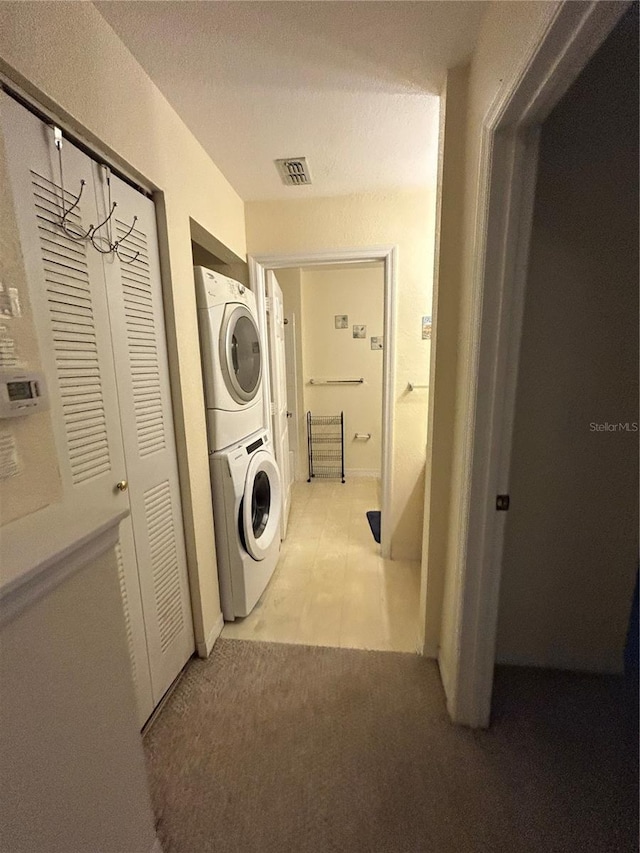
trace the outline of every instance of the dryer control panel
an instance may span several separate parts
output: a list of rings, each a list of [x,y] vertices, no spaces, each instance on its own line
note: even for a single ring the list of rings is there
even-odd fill
[[[197,294],[198,308],[209,308],[216,304],[232,302],[254,303],[253,293],[241,283],[222,274],[203,267],[195,267],[195,271],[197,286]]]
[[[246,446],[246,450],[247,454],[251,454],[266,444],[265,438],[261,437]]]

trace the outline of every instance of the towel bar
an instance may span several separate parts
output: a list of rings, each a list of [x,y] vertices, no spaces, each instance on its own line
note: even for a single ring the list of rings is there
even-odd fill
[[[310,379],[309,381],[311,385],[321,385],[344,384],[364,384],[364,378],[358,378],[356,379]]]

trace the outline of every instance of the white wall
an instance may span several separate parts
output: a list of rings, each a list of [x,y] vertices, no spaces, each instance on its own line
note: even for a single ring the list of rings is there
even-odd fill
[[[220,616],[207,454],[206,432],[191,251],[190,217],[240,257],[245,255],[244,204],[138,63],[91,3],[37,3],[5,2],[0,5],[0,69],[46,106],[52,109],[86,139],[160,191],[159,230],[164,233],[163,276],[183,504],[196,638],[200,650],[211,636]]]
[[[124,853],[151,853],[155,838],[153,814],[149,797],[142,745],[136,722],[135,703],[115,555],[112,549],[92,561],[0,629],[0,683],[3,691],[0,703],[0,848],[11,853]]]
[[[596,671],[620,671],[638,561],[638,432],[593,430],[591,424],[638,422],[638,33],[636,9],[616,28],[545,123],[542,132],[519,369],[510,488],[511,502],[505,534],[496,658],[501,662]]]
[[[306,480],[308,475],[306,424],[304,392],[304,386],[302,374],[303,366],[303,311],[302,272],[300,268],[279,269],[276,274],[276,278],[282,290],[284,316],[291,323],[295,324],[295,354],[297,379],[296,386],[297,395],[295,409],[297,417],[294,423],[289,425],[297,437],[297,453],[295,459],[295,479],[300,480]],[[290,437],[290,448],[293,449],[294,443]]]
[[[379,476],[381,471],[382,391],[383,350],[371,350],[371,337],[383,335],[384,311],[384,265],[378,264],[369,268],[311,269],[302,272],[303,310],[303,365],[304,409],[319,415],[345,413],[345,468],[350,476]],[[315,386],[310,384],[311,378],[353,378],[364,377],[363,385],[345,386]],[[348,328],[336,330],[334,317],[339,314],[348,316]],[[352,331],[355,324],[366,325],[366,339],[355,339]],[[371,434],[370,441],[355,440],[355,432]]]
[[[392,556],[398,559],[419,559],[421,551],[428,394],[424,391],[410,393],[406,390],[408,382],[428,383],[430,342],[421,338],[421,316],[431,314],[434,233],[435,191],[424,190],[412,192],[395,192],[327,198],[280,201],[248,202],[246,206],[247,248],[253,254],[309,252],[393,244],[398,246],[398,287],[397,300],[398,342],[396,356],[396,395],[393,405],[395,440],[393,459],[391,542]]]

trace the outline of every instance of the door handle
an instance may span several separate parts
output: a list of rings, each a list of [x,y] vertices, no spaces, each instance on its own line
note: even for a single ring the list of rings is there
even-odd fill
[[[293,413],[289,411],[286,412],[286,416],[287,418],[291,418],[293,417]]]
[[[119,481],[116,485],[116,489],[122,492],[126,491],[128,488],[128,483],[127,479]]]

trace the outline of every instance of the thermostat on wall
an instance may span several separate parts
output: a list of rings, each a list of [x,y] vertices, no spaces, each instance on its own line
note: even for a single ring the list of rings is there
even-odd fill
[[[0,369],[0,418],[14,417],[31,414],[47,409],[49,405],[48,396],[44,376],[41,372],[12,369]]]

